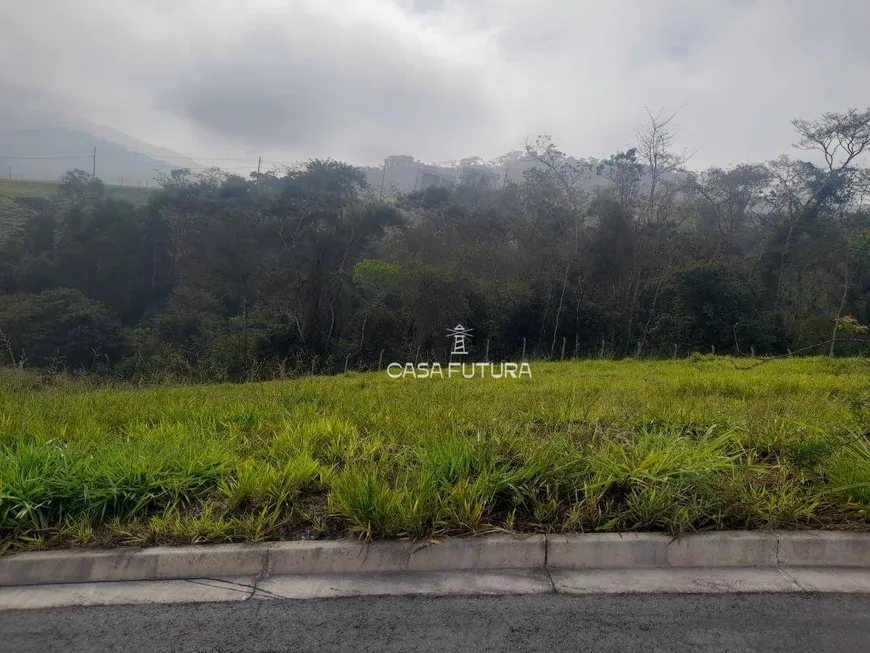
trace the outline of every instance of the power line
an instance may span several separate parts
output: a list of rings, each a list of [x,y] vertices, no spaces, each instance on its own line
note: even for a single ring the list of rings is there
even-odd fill
[[[123,159],[119,159],[109,157],[100,159],[106,161],[128,165],[141,166],[153,168],[166,168],[166,165],[161,165],[159,161],[153,163],[147,162],[133,162]],[[255,170],[256,165],[252,163],[251,165],[238,167],[218,167],[218,169],[227,171],[234,170]],[[211,169],[213,166],[199,166],[179,165],[178,167],[188,168],[192,171],[197,170],[202,171]]]
[[[252,157],[206,157],[194,155],[182,155],[172,156],[155,154],[135,153],[130,152],[131,156],[145,157],[160,161],[170,162],[174,159],[179,159],[197,162],[208,161],[252,162],[256,159]],[[263,159],[260,156],[257,160],[262,163],[267,163],[287,166],[291,166],[294,164],[289,162]]]
[[[0,159],[13,160],[66,160],[75,159],[92,158],[92,155],[71,156],[57,157],[16,157],[6,156],[0,155]]]
[[[192,157],[183,155],[173,156],[150,155],[131,152],[127,154],[132,157],[145,157],[157,161],[165,161],[169,163],[171,159],[181,159],[195,161],[220,161],[243,162],[252,162],[257,159],[251,158],[226,158]],[[0,159],[15,160],[60,160],[73,159],[92,158],[92,153],[87,155],[65,156],[37,157],[23,157],[0,155]],[[263,160],[264,163],[276,163],[283,164],[283,162],[269,161]],[[117,161],[121,159],[111,159]]]
[[[163,155],[139,153],[129,153],[134,156],[146,157],[159,160],[180,159],[202,161],[231,161],[235,162],[252,161],[254,158],[238,158],[216,157],[206,157],[182,155]]]
[[[206,157],[179,155],[173,156],[151,155],[129,152],[129,157],[142,157],[151,159],[156,162],[172,163],[171,159],[180,159],[197,162],[208,161],[250,162],[252,169],[256,167],[255,162],[285,166],[291,166],[295,163],[283,161],[249,158],[225,157]],[[86,155],[62,156],[28,157],[9,156],[0,154],[0,159],[20,161],[33,160],[56,160],[93,159],[93,152]],[[151,163],[137,162],[111,157],[104,160],[126,163],[133,165],[154,165]],[[183,166],[191,168],[199,167],[205,169],[212,166]],[[229,169],[243,169],[241,166]]]
[[[244,171],[257,171],[257,178],[260,179],[262,164],[268,164],[274,167],[291,167],[296,164],[282,161],[249,158],[227,157],[193,157],[184,155],[172,156],[160,156],[141,153],[127,152],[124,158],[112,157],[101,157],[101,161],[128,166],[141,166],[157,170],[164,168],[186,168],[194,172],[201,172],[216,168],[221,171],[231,172]],[[48,156],[26,157],[0,155],[0,160],[13,161],[70,161],[86,159],[92,159],[92,177],[96,175],[96,146],[90,154],[59,156]],[[190,165],[187,161],[198,162],[207,161],[250,162],[251,165],[226,167],[215,165]],[[130,160],[134,157],[151,159],[147,161]],[[170,159],[179,159],[185,161],[181,163],[173,163]]]
[[[158,160],[163,160],[180,159],[196,161],[220,161],[243,162],[254,161],[255,157],[214,157],[191,155],[181,155],[183,154],[173,155],[151,154],[136,152],[130,152],[130,156],[146,157]]]

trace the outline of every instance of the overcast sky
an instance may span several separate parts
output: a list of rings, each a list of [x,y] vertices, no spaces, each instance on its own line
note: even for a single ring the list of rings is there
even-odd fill
[[[143,140],[196,157],[254,157],[285,161],[318,156],[339,158],[358,164],[379,163],[385,155],[407,153],[428,161],[444,161],[474,155],[490,158],[519,147],[524,137],[551,133],[559,147],[573,155],[602,157],[631,144],[634,128],[645,118],[644,107],[680,111],[679,145],[698,149],[693,167],[769,159],[790,150],[793,118],[870,105],[870,3],[857,0],[280,0],[0,0],[0,101],[52,110],[111,126]]]

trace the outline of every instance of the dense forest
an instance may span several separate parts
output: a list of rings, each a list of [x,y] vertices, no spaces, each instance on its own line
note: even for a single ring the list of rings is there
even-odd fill
[[[690,152],[674,150],[674,117],[654,116],[636,132],[636,146],[596,164],[608,183],[592,191],[579,182],[587,171],[560,152],[547,136],[529,143],[523,156],[539,164],[498,190],[467,184],[386,198],[367,186],[362,170],[331,160],[315,160],[294,169],[242,178],[214,170],[196,176],[183,168],[163,177],[146,205],[138,207],[106,197],[104,183],[79,170],[66,173],[57,200],[25,201],[28,219],[0,241],[0,360],[7,365],[99,373],[135,381],[168,380],[232,381],[375,368],[390,361],[445,360],[450,351],[446,330],[459,322],[475,330],[470,346],[473,359],[684,356],[693,352],[762,356],[790,353],[855,354],[870,350],[865,324],[870,323],[870,213],[865,202],[870,176],[859,164],[870,141],[870,111],[847,110],[810,121],[796,120],[796,154],[765,163],[690,171]]]

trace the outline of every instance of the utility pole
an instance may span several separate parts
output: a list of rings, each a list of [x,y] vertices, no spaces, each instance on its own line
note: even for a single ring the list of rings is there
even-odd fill
[[[8,179],[11,180],[12,176],[12,167],[10,164],[8,171]]]
[[[262,160],[262,159],[261,155],[258,159],[257,176],[257,185],[261,184],[260,183],[260,172]]]
[[[93,160],[92,175],[92,179],[95,179],[96,158],[96,151],[97,149],[95,145],[93,149],[93,154],[92,156]]]
[[[385,158],[383,169],[381,185],[380,190],[380,197],[381,201],[383,199],[385,178],[387,165],[387,161]]]

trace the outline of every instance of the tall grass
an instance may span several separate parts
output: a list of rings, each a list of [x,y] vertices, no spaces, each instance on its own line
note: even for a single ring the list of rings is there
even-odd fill
[[[699,357],[682,362],[600,361],[533,365],[533,380],[389,380],[385,374],[355,374],[246,385],[141,388],[94,388],[72,382],[36,380],[20,371],[0,372],[0,537],[7,548],[130,543],[197,542],[354,535],[361,537],[435,537],[500,530],[543,532],[651,530],[671,532],[704,529],[789,527],[867,528],[870,493],[870,367],[865,359],[787,359],[746,370],[728,358]]]

